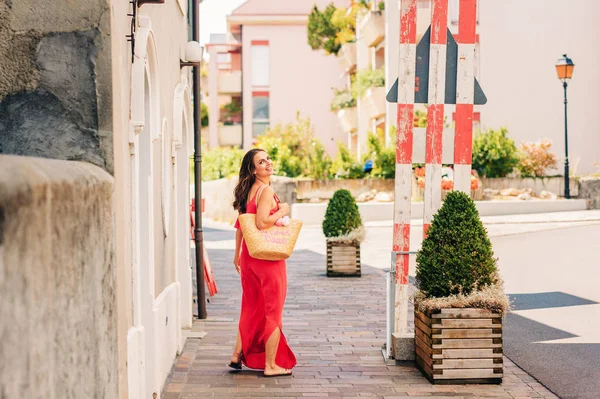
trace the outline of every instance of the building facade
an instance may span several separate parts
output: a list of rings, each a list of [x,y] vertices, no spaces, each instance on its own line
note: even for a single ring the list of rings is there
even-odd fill
[[[475,74],[488,100],[487,104],[474,107],[474,131],[480,129],[506,127],[518,146],[523,142],[533,142],[547,137],[553,141],[552,151],[559,156],[558,174],[562,172],[565,151],[564,110],[562,85],[556,76],[555,63],[562,54],[567,53],[575,62],[575,73],[568,87],[568,144],[572,174],[584,174],[597,171],[600,158],[600,122],[589,116],[600,106],[600,76],[594,69],[600,55],[594,38],[600,36],[600,27],[595,22],[600,15],[600,5],[592,0],[585,0],[562,8],[558,2],[553,6],[540,0],[526,3],[478,1],[475,65]],[[357,106],[339,111],[340,124],[348,134],[350,145],[359,156],[366,143],[367,132],[374,132],[379,128],[387,130],[396,124],[396,104],[385,103],[385,94],[397,78],[398,63],[398,1],[385,0],[381,12],[376,2],[372,2],[372,10],[360,13],[357,20],[356,42],[344,44],[340,53],[343,71],[350,76],[361,70],[385,68],[385,88],[372,88],[361,98],[357,99]],[[417,43],[429,26],[431,19],[431,0],[417,0]],[[458,32],[459,0],[448,0],[448,28],[457,39]],[[452,128],[454,113],[454,105],[445,105],[445,114],[448,125]],[[419,110],[427,112],[423,104]]]
[[[199,0],[160,0],[114,1],[102,0],[52,1],[39,3],[0,1],[0,101],[0,153],[89,162],[103,169],[114,177],[110,239],[114,273],[102,277],[115,280],[115,309],[103,309],[116,316],[116,340],[107,343],[106,351],[116,353],[116,372],[119,398],[158,398],[174,359],[184,344],[183,330],[192,326],[192,290],[190,260],[190,197],[189,160],[193,150],[193,124],[191,67],[179,67],[189,40],[192,3]],[[88,220],[64,221],[83,228]],[[92,384],[92,381],[74,381],[73,384]]]
[[[329,111],[333,87],[337,87],[343,83],[338,60],[319,51],[313,51],[307,43],[307,29],[308,15],[315,4],[321,9],[331,2],[322,0],[306,0],[291,2],[276,2],[264,0],[248,0],[227,17],[228,34],[224,36],[213,36],[214,41],[207,45],[210,56],[209,79],[209,144],[214,147],[219,145],[240,146],[245,149],[250,148],[258,137],[270,126],[294,122],[298,113],[303,117],[310,117],[315,133],[330,153],[335,153],[338,140],[346,142],[346,135],[340,127],[335,115]],[[334,3],[340,7],[346,4],[345,0],[338,0]],[[229,105],[232,101],[237,107]]]

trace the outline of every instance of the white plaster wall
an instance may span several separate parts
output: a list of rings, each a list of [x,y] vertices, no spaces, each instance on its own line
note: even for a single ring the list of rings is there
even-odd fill
[[[581,173],[594,171],[593,162],[600,161],[600,120],[596,117],[600,104],[600,85],[598,39],[600,35],[600,3],[595,0],[583,0],[566,3],[555,0],[529,0],[525,2],[516,0],[478,2],[481,58],[481,84],[489,102],[481,107],[482,125],[494,128],[506,126],[511,136],[519,143],[523,141],[535,141],[546,136],[554,142],[553,149],[561,158],[559,168],[561,172],[564,159],[564,132],[563,87],[556,75],[555,63],[564,52],[573,59],[575,66],[574,74],[568,88],[569,112],[569,143],[571,170]]]
[[[302,117],[310,116],[316,135],[325,146],[328,152],[333,155],[337,152],[337,140],[346,142],[346,135],[339,124],[336,114],[330,111],[330,103],[333,98],[332,87],[340,88],[345,87],[338,59],[332,55],[327,56],[321,51],[313,51],[307,43],[307,25],[264,26],[246,25],[243,29],[243,59],[244,143],[244,148],[250,148],[252,143],[252,129],[251,40],[268,40],[270,49],[270,117],[271,125],[295,122],[297,110]]]

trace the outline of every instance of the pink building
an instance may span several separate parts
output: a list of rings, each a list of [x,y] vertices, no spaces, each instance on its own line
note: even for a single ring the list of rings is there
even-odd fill
[[[337,151],[337,140],[347,142],[347,135],[340,126],[337,116],[329,110],[333,94],[331,88],[344,86],[344,81],[338,59],[321,51],[313,51],[307,43],[307,29],[308,15],[315,4],[322,10],[332,0],[303,0],[293,1],[249,0],[234,11],[227,19],[228,35],[211,35],[211,42],[207,45],[210,56],[209,77],[209,143],[210,147],[223,146],[240,146],[245,149],[250,148],[267,127],[295,121],[297,112],[303,117],[310,117],[316,134],[332,155]],[[335,0],[336,6],[348,6],[349,0]]]

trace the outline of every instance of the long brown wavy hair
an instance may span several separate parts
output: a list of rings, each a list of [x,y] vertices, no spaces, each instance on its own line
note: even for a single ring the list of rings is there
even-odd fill
[[[256,175],[254,174],[255,168],[253,160],[256,153],[265,151],[259,148],[255,148],[250,150],[244,155],[240,169],[238,183],[235,188],[234,193],[234,199],[233,206],[234,210],[237,210],[242,213],[246,213],[246,207],[250,190],[256,179]]]

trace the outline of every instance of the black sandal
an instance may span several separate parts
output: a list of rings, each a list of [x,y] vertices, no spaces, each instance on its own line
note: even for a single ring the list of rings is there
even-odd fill
[[[238,362],[229,361],[231,362],[227,366],[235,370],[241,370],[242,368],[242,358],[243,354],[241,352],[238,356]]]

